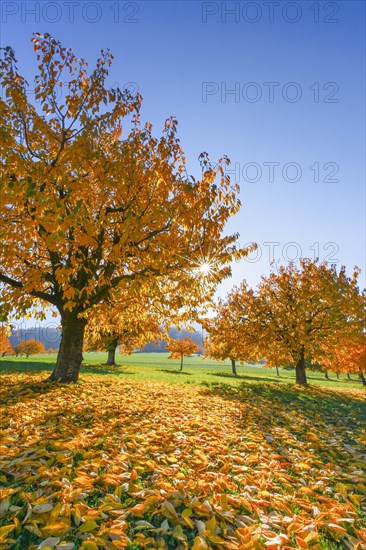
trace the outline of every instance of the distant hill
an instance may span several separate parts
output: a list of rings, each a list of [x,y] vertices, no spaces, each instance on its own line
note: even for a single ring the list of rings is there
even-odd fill
[[[196,331],[194,332],[190,332],[184,329],[179,330],[173,327],[169,331],[169,336],[175,339],[180,340],[184,338],[189,337],[198,344],[201,349],[202,343],[202,334]],[[166,346],[167,344],[166,340],[162,340],[157,343],[150,342],[143,347],[139,352],[164,352],[168,351]]]
[[[9,339],[13,347],[23,341],[35,339],[43,343],[46,349],[56,349],[59,347],[61,338],[61,331],[54,326],[37,326],[24,329],[14,329]],[[182,339],[189,336],[194,341],[201,347],[202,343],[202,336],[200,332],[190,332],[184,329],[180,330],[173,327],[169,331],[169,337],[176,339]],[[156,344],[152,342],[145,345],[140,351],[145,353],[154,352],[163,352],[167,351],[166,344],[168,343],[164,340],[162,340]]]
[[[59,346],[61,338],[61,334],[60,330],[56,328],[54,323],[54,326],[40,326],[32,327],[24,329],[17,329],[13,330],[9,339],[13,347],[20,343],[21,341],[25,341],[34,339],[42,342],[46,349],[51,349],[49,348],[57,349]]]

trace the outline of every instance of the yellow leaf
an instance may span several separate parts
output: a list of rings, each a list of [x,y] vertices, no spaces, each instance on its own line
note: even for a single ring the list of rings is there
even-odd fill
[[[11,533],[15,527],[15,525],[14,524],[10,524],[8,525],[7,525],[0,527],[0,541],[4,541],[7,537],[7,535]]]
[[[187,538],[183,532],[181,525],[177,524],[173,532],[173,536],[179,540],[183,541],[184,539],[184,542]]]
[[[84,541],[80,547],[86,550],[98,550],[99,547],[98,546],[95,542],[91,541]]]
[[[53,535],[60,535],[68,531],[70,524],[69,526],[69,521],[65,519],[65,520],[51,524],[46,525],[43,527],[41,527],[42,536],[43,535],[47,536],[48,534]]]
[[[216,528],[217,524],[216,520],[214,516],[212,516],[212,518],[205,523],[206,531],[207,529],[208,533],[214,533]]]
[[[192,549],[193,550],[208,550],[209,547],[203,538],[199,536],[197,536],[196,538],[195,536],[194,543]]]
[[[305,542],[308,543],[312,541],[320,539],[319,538],[319,534],[317,532],[313,531],[313,532],[308,533],[304,539]]]
[[[79,531],[83,533],[86,533],[95,530],[97,527],[98,529],[98,524],[94,521],[87,521],[87,522],[83,524],[79,527]]]
[[[226,544],[226,541],[224,540],[220,537],[216,535],[212,534],[207,534],[207,538],[212,542],[216,544]]]

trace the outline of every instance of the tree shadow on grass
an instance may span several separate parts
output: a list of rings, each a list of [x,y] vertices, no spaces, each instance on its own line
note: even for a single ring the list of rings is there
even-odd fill
[[[90,374],[96,374],[109,375],[111,374],[116,376],[123,375],[135,375],[136,373],[132,371],[122,370],[126,367],[123,365],[119,365],[113,366],[102,364],[101,365],[87,364],[84,365],[82,364],[80,372],[80,375],[87,373]]]
[[[32,361],[19,361],[15,362],[7,361],[0,361],[0,373],[9,373],[20,372],[32,374],[53,371],[56,362]],[[80,374],[86,373],[93,374],[100,374],[104,375],[108,374],[119,375],[131,375],[135,374],[133,371],[124,371],[125,365],[117,365],[114,367],[103,364],[83,364],[81,366]]]
[[[359,399],[352,395],[329,391],[329,389],[316,386],[299,387],[295,385],[275,383],[269,384],[262,383],[250,384],[244,382],[236,387],[224,383],[206,390],[200,390],[206,395],[218,395],[224,399],[245,404],[249,402],[257,401],[259,408],[264,407],[269,411],[273,408],[278,416],[280,410],[287,415],[288,411],[298,411],[300,415],[308,417],[311,425],[313,415],[325,413],[328,418],[333,418],[335,426],[346,428],[353,427],[355,421],[363,424],[366,420],[366,407],[361,394]]]
[[[41,372],[53,370],[55,363],[52,361],[48,362],[44,361],[18,361],[14,362],[10,361],[6,361],[0,360],[0,373],[6,373],[21,372],[25,373],[36,372]]]
[[[267,443],[270,448],[281,455],[288,457],[289,462],[294,462],[293,447],[301,454],[310,453],[324,464],[331,463],[336,464],[339,472],[355,456],[361,457],[362,449],[361,437],[364,431],[366,416],[366,408],[361,393],[359,398],[347,393],[331,392],[315,386],[302,388],[294,385],[277,384],[243,383],[238,388],[225,384],[200,390],[204,397],[219,398],[230,402],[235,406],[227,411],[223,403],[224,415],[237,424],[244,436],[249,428],[249,439],[251,435],[250,430],[254,431],[257,437],[262,435],[265,442],[266,435],[272,438]]]
[[[181,375],[192,376],[192,373],[189,373],[183,370],[184,371],[174,370],[162,369],[158,369],[159,372],[169,373],[170,374]]]
[[[353,383],[360,384],[361,387],[362,385],[362,380],[359,378],[349,378],[351,379],[345,378],[338,378],[340,379],[328,377],[328,379],[324,377],[320,378],[312,378],[308,377],[309,380],[316,380],[326,383],[324,384],[331,383]]]
[[[288,377],[279,377],[278,380],[271,378],[252,375],[244,374],[238,374],[237,376],[231,373],[212,373],[212,377],[213,376],[224,378],[229,378],[235,380],[242,380],[244,381],[249,380],[253,380],[261,382],[265,382],[280,383],[282,378],[282,380],[287,380],[294,383],[294,378]]]

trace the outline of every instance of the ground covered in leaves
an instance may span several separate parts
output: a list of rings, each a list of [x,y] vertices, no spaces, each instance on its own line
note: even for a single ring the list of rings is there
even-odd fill
[[[302,389],[276,384],[244,384],[240,387],[224,386],[216,387],[123,381],[92,375],[75,385],[43,384],[41,375],[15,373],[2,376],[2,389],[1,506],[0,549],[118,549],[159,548],[204,550],[219,548],[233,550],[305,548],[320,549],[366,549],[366,528],[365,515],[366,491],[365,468],[366,450],[364,393],[360,390]]]

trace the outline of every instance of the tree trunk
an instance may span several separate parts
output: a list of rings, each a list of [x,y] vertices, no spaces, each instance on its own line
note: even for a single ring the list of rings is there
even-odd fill
[[[118,345],[118,341],[116,340],[114,340],[110,345],[108,349],[108,354],[107,363],[105,363],[109,366],[115,366],[116,364],[115,360],[116,350]]]
[[[329,380],[328,372],[326,370],[325,373],[325,379]]]
[[[183,357],[184,357],[182,353],[181,356],[180,371],[184,370],[183,369]]]
[[[65,383],[77,382],[81,364],[83,359],[82,354],[84,331],[86,324],[86,320],[78,318],[76,314],[68,312],[62,316],[61,322],[62,330],[61,340],[57,358],[56,365],[49,379],[51,381],[57,381]]]
[[[235,359],[231,359],[232,374],[235,376],[237,376],[236,363]]]
[[[278,378],[280,376],[278,366],[276,366],[276,371]]]
[[[336,373],[337,379],[339,379],[339,373]]]
[[[366,386],[366,380],[364,375],[363,372],[360,371],[359,376],[361,380],[363,385]]]
[[[347,373],[347,377],[349,381],[351,378],[349,373]]]
[[[305,366],[305,360],[304,353],[302,352],[299,360],[296,365],[296,383],[300,385],[307,385],[307,380]]]

